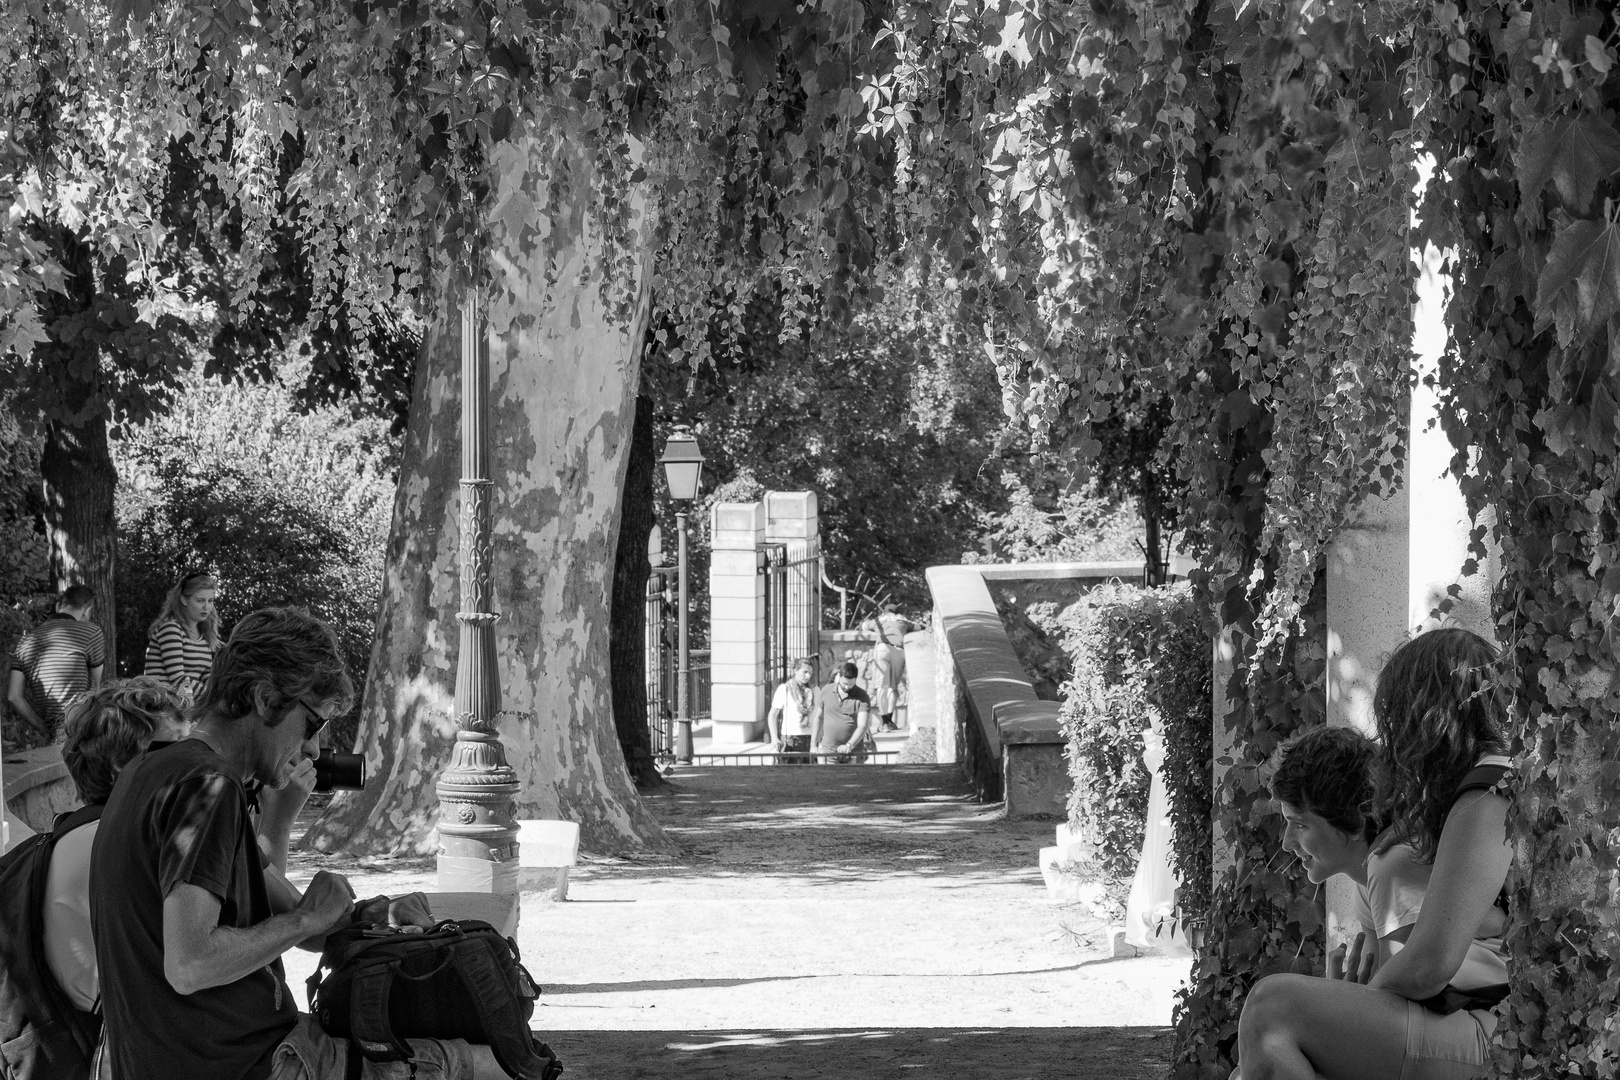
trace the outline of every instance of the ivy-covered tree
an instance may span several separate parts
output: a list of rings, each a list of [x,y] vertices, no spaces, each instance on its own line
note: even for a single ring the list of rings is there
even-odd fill
[[[1620,610],[1620,365],[1620,73],[1616,73],[1620,29],[1613,4],[1443,3],[1430,10],[1419,44],[1412,99],[1437,168],[1422,205],[1418,238],[1444,251],[1451,284],[1448,346],[1437,371],[1442,423],[1457,452],[1453,465],[1476,521],[1476,555],[1494,545],[1502,572],[1492,605],[1506,657],[1501,673],[1517,704],[1516,792],[1509,824],[1517,855],[1509,882],[1514,915],[1508,935],[1512,981],[1504,1034],[1496,1039],[1493,1075],[1532,1078],[1614,1076],[1620,1065],[1620,802],[1620,671],[1614,648],[1615,611]]]

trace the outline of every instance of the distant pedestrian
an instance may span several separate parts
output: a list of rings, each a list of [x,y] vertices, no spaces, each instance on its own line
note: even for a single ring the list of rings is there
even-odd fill
[[[871,702],[866,692],[857,685],[859,670],[853,662],[846,662],[839,669],[833,681],[822,688],[818,694],[813,725],[813,743],[818,753],[830,756],[833,763],[844,764],[866,761],[866,739],[871,723]]]
[[[105,661],[105,638],[100,628],[90,621],[94,608],[94,591],[85,585],[74,585],[65,590],[57,600],[55,613],[19,641],[14,652],[7,699],[20,718],[36,730],[47,743],[56,741],[62,732],[66,707],[79,695],[100,685]]]
[[[155,677],[175,688],[188,702],[198,698],[213,664],[213,658],[220,646],[218,619],[216,610],[217,580],[207,571],[195,571],[182,576],[168,593],[161,612],[149,629],[145,674]]]
[[[782,764],[810,764],[812,726],[817,696],[814,684],[814,666],[809,659],[800,659],[795,665],[792,675],[776,688],[767,719],[772,740]]]
[[[906,681],[906,666],[904,646],[904,635],[909,628],[909,621],[899,614],[893,603],[883,605],[882,614],[871,622],[879,639],[871,651],[867,671],[866,686],[873,703],[874,710],[880,718],[882,731],[896,730],[895,716]]]

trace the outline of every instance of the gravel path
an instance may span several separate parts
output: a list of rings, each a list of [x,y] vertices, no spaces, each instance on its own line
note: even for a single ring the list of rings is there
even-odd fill
[[[1109,928],[1074,909],[1049,904],[1037,868],[1038,847],[1052,842],[1050,824],[1002,821],[998,807],[976,804],[952,766],[684,768],[648,804],[683,849],[675,858],[587,859],[573,872],[567,903],[526,899],[518,937],[526,964],[546,989],[533,1025],[548,1032],[572,1079],[657,1076],[762,1078],[992,1076],[1000,1080],[1164,1076],[1172,998],[1188,962],[1157,957],[1112,959]],[[360,894],[434,887],[432,861],[372,862],[307,854],[295,856],[295,881],[324,866],[348,874]],[[287,958],[294,985],[313,967],[313,957],[295,953]]]

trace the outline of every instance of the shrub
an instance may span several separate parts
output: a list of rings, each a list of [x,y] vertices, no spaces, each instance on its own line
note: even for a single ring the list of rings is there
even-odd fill
[[[303,606],[335,627],[357,687],[366,676],[375,624],[393,486],[386,469],[392,447],[382,421],[354,418],[335,408],[299,415],[288,392],[278,385],[243,387],[196,380],[171,415],[126,433],[117,446],[121,481],[118,498],[120,561],[117,634],[120,674],[136,674],[144,661],[147,630],[175,579],[188,568],[209,568],[221,579],[218,606],[224,632],[246,612],[268,605]],[[333,745],[346,748],[354,736],[354,713],[334,724]]]
[[[1189,588],[1180,584],[1151,589],[1113,583],[1098,587],[1064,614],[1069,629],[1065,639],[1075,674],[1064,686],[1063,724],[1074,787],[1070,803],[1070,821],[1096,845],[1101,871],[1118,882],[1134,873],[1143,838],[1150,779],[1141,759],[1141,734],[1155,715],[1165,736],[1166,758],[1163,773],[1174,832],[1172,863],[1182,883],[1178,912],[1189,926],[1201,926],[1208,910],[1211,866],[1212,724],[1210,639]]]

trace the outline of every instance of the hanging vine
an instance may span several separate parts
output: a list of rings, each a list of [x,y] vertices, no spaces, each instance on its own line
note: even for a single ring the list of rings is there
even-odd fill
[[[1620,608],[1620,448],[1615,425],[1620,416],[1620,174],[1620,81],[1614,74],[1619,34],[1611,4],[1438,4],[1425,28],[1421,87],[1438,168],[1424,203],[1420,236],[1444,251],[1453,289],[1447,316],[1451,337],[1437,373],[1444,428],[1457,450],[1453,465],[1477,522],[1474,551],[1482,565],[1493,549],[1501,569],[1494,605],[1506,679],[1517,701],[1516,796],[1509,826],[1518,854],[1510,881],[1515,915],[1507,938],[1512,986],[1505,1031],[1495,1042],[1494,1075],[1506,1077],[1612,1077],[1620,1073],[1620,676],[1613,639]]]

